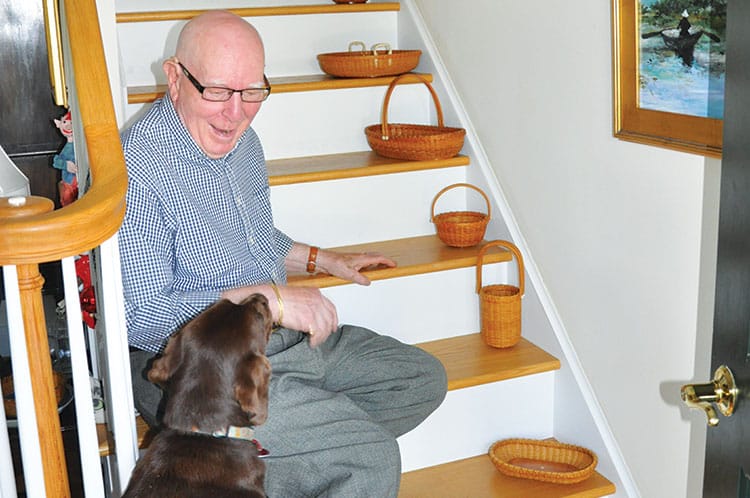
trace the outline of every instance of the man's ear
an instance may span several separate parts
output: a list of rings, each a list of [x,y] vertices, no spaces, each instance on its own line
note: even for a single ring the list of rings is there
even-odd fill
[[[163,61],[163,70],[167,78],[168,91],[172,101],[175,102],[177,99],[179,91],[180,79],[179,77],[181,69],[176,58],[172,57]]]

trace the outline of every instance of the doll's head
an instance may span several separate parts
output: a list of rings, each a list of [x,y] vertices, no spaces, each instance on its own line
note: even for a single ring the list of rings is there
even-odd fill
[[[70,143],[73,139],[73,132],[72,127],[71,114],[69,110],[59,119],[53,119],[56,126],[60,131],[67,139]]]

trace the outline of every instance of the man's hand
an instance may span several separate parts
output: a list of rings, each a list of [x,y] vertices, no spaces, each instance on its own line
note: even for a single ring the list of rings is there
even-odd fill
[[[313,347],[323,343],[329,335],[338,329],[338,317],[335,305],[316,288],[310,287],[295,287],[281,286],[277,287],[278,297],[271,284],[265,284],[225,290],[221,296],[236,303],[241,302],[253,293],[263,293],[268,300],[274,322],[286,328],[303,332],[310,334],[310,342]]]
[[[319,288],[305,287],[278,287],[284,309],[281,325],[290,329],[306,332],[310,335],[310,344],[314,347],[325,342],[329,335],[338,329],[338,315],[334,304],[320,292]]]
[[[368,285],[371,283],[369,278],[361,272],[361,270],[380,266],[391,267],[397,267],[396,262],[378,253],[366,252],[368,253],[342,253],[326,250],[320,250],[317,259],[317,269],[346,280],[362,285]]]

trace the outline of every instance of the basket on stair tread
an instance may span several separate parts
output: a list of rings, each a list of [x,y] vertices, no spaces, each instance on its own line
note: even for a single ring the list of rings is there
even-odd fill
[[[375,152],[385,157],[408,160],[435,160],[446,159],[456,156],[463,146],[465,134],[464,128],[448,127],[444,126],[442,107],[436,92],[430,83],[419,74],[410,73],[398,76],[392,80],[386,92],[382,108],[380,124],[374,124],[366,127],[365,132],[368,143]],[[438,125],[404,124],[400,123],[392,124],[388,122],[388,109],[392,93],[396,86],[407,78],[417,78],[427,87],[431,94],[437,113]]]
[[[502,240],[495,240],[487,243],[481,248],[477,256],[476,277],[476,291],[479,295],[480,305],[481,336],[485,343],[496,348],[506,348],[514,346],[521,340],[521,323],[522,311],[521,300],[524,293],[524,268],[522,256],[518,248],[510,242]],[[517,260],[518,274],[518,286],[504,284],[482,285],[483,258],[489,248],[498,246],[503,247],[511,251]]]
[[[370,78],[403,74],[413,70],[418,64],[421,54],[421,50],[392,50],[389,43],[375,43],[369,51],[365,50],[365,44],[360,41],[354,41],[349,44],[349,52],[342,52],[324,53],[317,56],[318,62],[322,71],[334,77],[353,78]],[[352,49],[356,47],[361,47],[360,51]]]
[[[466,183],[456,183],[446,187],[437,193],[432,202],[430,219],[436,226],[437,234],[441,241],[452,247],[470,247],[478,244],[483,240],[487,226],[491,216],[491,209],[488,197],[479,187]],[[485,213],[474,211],[449,211],[435,215],[435,208],[439,198],[448,191],[460,187],[464,187],[472,189],[480,193],[486,202],[487,212]]]
[[[540,440],[516,438],[497,441],[492,444],[488,452],[490,459],[498,471],[509,476],[559,484],[575,484],[588,478],[593,474],[598,462],[597,455],[592,451],[583,447],[551,440]]]

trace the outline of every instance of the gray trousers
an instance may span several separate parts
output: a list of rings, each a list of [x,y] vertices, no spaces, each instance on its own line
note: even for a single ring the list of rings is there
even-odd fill
[[[343,326],[318,348],[311,348],[305,334],[283,328],[273,333],[266,350],[273,370],[269,391],[269,415],[266,423],[256,428],[256,438],[271,454],[264,460],[267,466],[266,491],[270,498],[293,498],[297,497],[384,498],[397,496],[401,472],[400,454],[396,438],[414,428],[439,406],[445,396],[447,384],[445,372],[440,362],[420,349],[360,327]],[[157,410],[162,392],[144,378],[150,353],[131,353],[136,407],[149,424],[156,423],[161,415]]]

